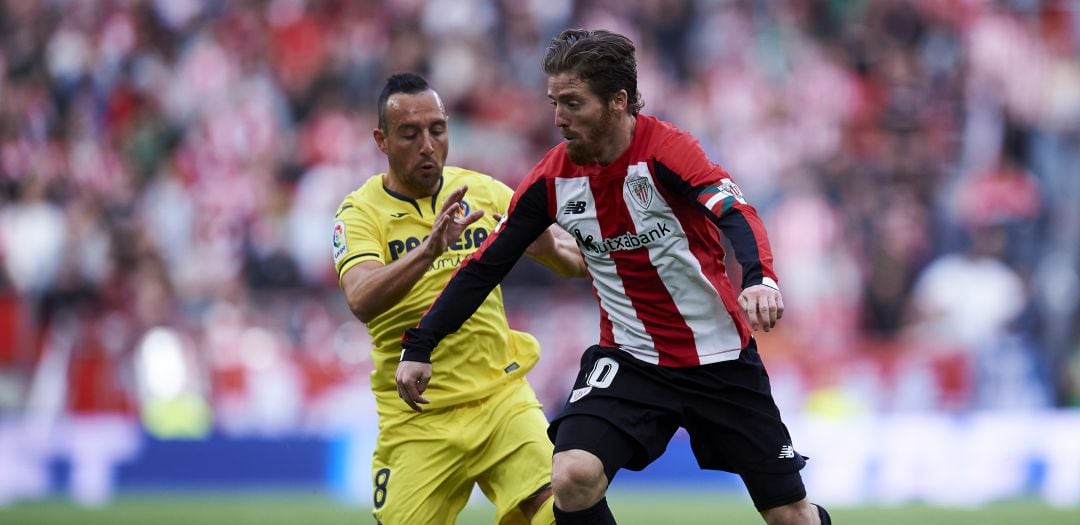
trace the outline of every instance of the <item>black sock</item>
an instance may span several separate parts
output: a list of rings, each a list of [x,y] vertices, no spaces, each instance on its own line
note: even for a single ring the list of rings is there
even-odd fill
[[[821,523],[821,525],[831,525],[831,520],[830,516],[824,507],[820,506],[821,505],[814,504],[817,508]]]
[[[607,504],[606,498],[603,498],[591,507],[579,511],[569,512],[561,510],[557,504],[553,507],[555,519],[557,525],[615,525],[616,522]]]

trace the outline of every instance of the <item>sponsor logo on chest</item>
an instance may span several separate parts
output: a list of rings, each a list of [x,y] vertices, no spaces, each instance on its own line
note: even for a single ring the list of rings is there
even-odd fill
[[[636,234],[628,232],[618,236],[596,239],[590,234],[584,233],[578,228],[573,228],[572,232],[582,250],[599,255],[617,251],[631,250],[647,246],[668,236],[672,231],[670,225],[665,222],[657,222],[654,227]]]
[[[639,249],[660,241],[673,233],[674,226],[663,212],[662,199],[657,193],[647,163],[641,162],[627,167],[626,177],[621,181],[612,181],[622,192],[623,200],[630,217],[605,203],[594,202],[594,196],[587,178],[564,182],[560,196],[563,203],[556,218],[562,227],[574,236],[583,252],[594,255],[603,255],[618,251]],[[623,224],[617,228],[623,230],[621,234],[605,236],[601,234],[601,222],[616,221]],[[632,223],[626,223],[628,217]]]

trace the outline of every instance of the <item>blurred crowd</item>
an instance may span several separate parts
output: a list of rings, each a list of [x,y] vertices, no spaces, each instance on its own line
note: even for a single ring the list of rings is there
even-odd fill
[[[608,28],[635,40],[645,109],[695,134],[711,157],[734,175],[769,227],[787,310],[780,330],[766,335],[765,356],[780,395],[814,411],[1027,409],[1080,404],[1080,10],[1069,0],[244,0],[8,0],[0,4],[0,415],[116,412],[146,415],[149,398],[183,394],[206,401],[215,426],[238,433],[336,429],[360,412],[370,366],[365,328],[345,308],[331,263],[330,224],[340,199],[386,166],[372,139],[377,91],[391,72],[419,71],[440,91],[452,118],[450,163],[484,171],[514,186],[557,139],[539,61],[549,39],[564,27]],[[595,314],[587,283],[558,283],[540,269],[516,269],[506,291],[513,325],[535,332],[548,349],[533,376],[549,409],[560,405],[580,351],[596,341]]]

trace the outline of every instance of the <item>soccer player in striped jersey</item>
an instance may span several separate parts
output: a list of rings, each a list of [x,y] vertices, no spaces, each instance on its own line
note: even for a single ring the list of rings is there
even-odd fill
[[[509,329],[499,289],[472,305],[469,321],[439,347],[447,350],[435,359],[439,377],[423,384],[432,400],[416,399],[411,408],[401,404],[394,376],[403,331],[415,325],[465,257],[477,251],[496,226],[494,215],[506,213],[513,190],[489,176],[445,164],[449,145],[447,114],[437,94],[416,74],[391,75],[379,98],[379,125],[373,132],[376,144],[388,157],[388,172],[372,177],[345,198],[336,215],[332,236],[334,263],[350,309],[366,325],[372,337],[374,369],[370,379],[377,403],[379,429],[373,461],[374,515],[379,524],[453,524],[477,483],[496,507],[498,525],[550,524],[553,520],[550,481],[552,445],[546,434],[548,423],[524,374],[539,360],[539,343],[531,335]],[[541,234],[529,251],[534,258],[563,275],[584,275],[584,264],[574,241],[555,227]]]
[[[615,523],[604,494],[618,469],[642,470],[660,455],[679,426],[686,429],[700,467],[738,473],[766,523],[812,525],[831,521],[823,508],[809,503],[799,471],[805,464],[782,421],[751,331],[772,329],[783,313],[783,303],[763,222],[726,171],[709,160],[694,137],[657,118],[640,113],[633,42],[609,31],[566,30],[552,40],[543,61],[556,124],[565,140],[548,152],[516,190],[507,216],[482,248],[467,259],[419,324],[406,332],[396,379],[406,398],[416,399],[432,371],[428,360],[466,349],[441,347],[431,354],[440,339],[455,332],[537,236],[555,222],[575,237],[584,257],[600,308],[600,342],[585,351],[575,385],[563,411],[548,428],[555,445],[552,476],[557,524]],[[742,268],[741,291],[736,291],[725,274],[721,236],[727,237]]]

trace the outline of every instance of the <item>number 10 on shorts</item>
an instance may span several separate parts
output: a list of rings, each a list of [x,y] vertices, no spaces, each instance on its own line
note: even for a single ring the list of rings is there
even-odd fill
[[[608,357],[602,357],[595,362],[593,367],[588,374],[585,381],[588,386],[576,389],[572,392],[569,403],[573,403],[585,396],[594,388],[606,388],[610,386],[618,371],[619,367],[619,363],[613,359]]]
[[[593,367],[586,379],[586,384],[592,387],[601,388],[607,388],[612,382],[619,369],[619,363],[610,357],[602,357],[595,362]]]

